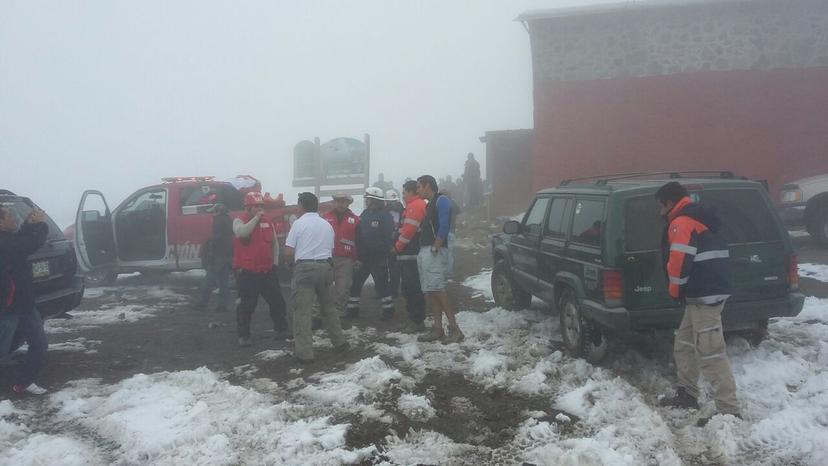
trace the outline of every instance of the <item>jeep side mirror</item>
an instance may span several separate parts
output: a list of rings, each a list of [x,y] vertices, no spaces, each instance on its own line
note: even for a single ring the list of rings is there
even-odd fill
[[[506,234],[516,234],[520,233],[521,225],[518,221],[511,220],[504,223],[503,228],[503,232]]]

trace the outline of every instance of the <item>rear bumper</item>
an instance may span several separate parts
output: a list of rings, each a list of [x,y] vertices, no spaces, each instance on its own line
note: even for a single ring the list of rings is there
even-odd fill
[[[776,206],[778,214],[785,225],[790,227],[793,226],[801,226],[805,224],[805,203],[799,204],[781,204]]]
[[[77,307],[80,303],[83,297],[85,289],[84,278],[77,274],[72,280],[70,285],[59,290],[46,294],[36,296],[36,305],[42,316],[46,317],[60,314],[71,310]]]
[[[677,328],[683,316],[683,307],[663,308],[631,311],[624,308],[608,308],[597,302],[583,299],[581,303],[584,313],[605,327],[617,332]],[[802,309],[805,297],[801,292],[790,292],[785,297],[767,300],[744,302],[730,302],[726,304],[723,314],[723,323],[726,330],[741,330],[755,327],[757,322],[763,321],[775,317],[790,317],[798,315]]]

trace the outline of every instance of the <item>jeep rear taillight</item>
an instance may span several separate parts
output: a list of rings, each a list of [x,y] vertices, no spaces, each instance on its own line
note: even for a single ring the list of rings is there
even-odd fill
[[[602,287],[604,300],[607,305],[613,305],[617,306],[622,304],[624,296],[622,275],[621,271],[615,270],[602,270]]]
[[[787,257],[788,275],[788,281],[789,289],[794,290],[798,290],[799,286],[798,285],[799,280],[798,267],[798,262],[796,254],[792,254]]]

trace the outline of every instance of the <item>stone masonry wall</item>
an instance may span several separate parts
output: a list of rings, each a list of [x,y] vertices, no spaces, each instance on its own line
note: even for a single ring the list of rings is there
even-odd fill
[[[550,80],[586,80],[664,75],[707,70],[758,70],[828,66],[828,0],[746,0],[709,3],[651,7],[555,18],[529,20],[535,82]]]

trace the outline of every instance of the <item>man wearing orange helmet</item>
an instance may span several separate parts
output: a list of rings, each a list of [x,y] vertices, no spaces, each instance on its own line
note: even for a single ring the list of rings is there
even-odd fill
[[[283,339],[289,336],[285,302],[279,284],[277,270],[279,258],[279,244],[276,232],[272,221],[264,216],[264,198],[259,192],[251,192],[246,194],[244,202],[245,212],[241,217],[234,220],[233,227],[234,236],[233,249],[233,268],[236,273],[237,288],[240,301],[237,310],[238,345],[242,347],[251,346],[250,322],[258,301],[260,294],[268,304],[277,339]]]

